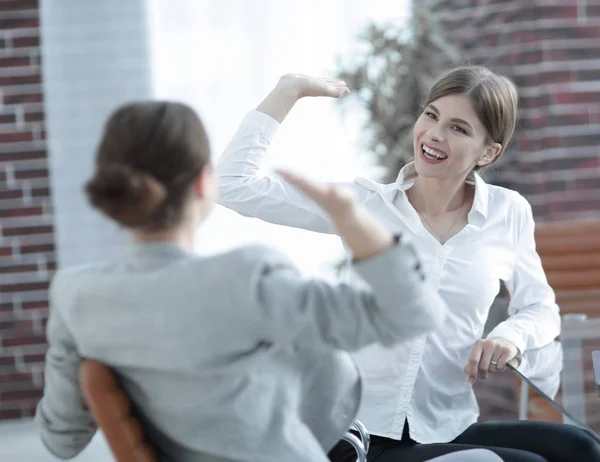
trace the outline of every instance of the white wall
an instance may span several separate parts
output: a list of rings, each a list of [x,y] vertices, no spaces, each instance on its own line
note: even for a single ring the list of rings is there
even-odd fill
[[[368,20],[384,21],[405,19],[408,13],[409,0],[303,0],[171,0],[152,0],[151,17],[154,92],[157,97],[183,100],[197,109],[208,128],[215,157],[220,154],[246,112],[257,105],[277,81],[280,75],[291,72],[328,76],[334,76],[338,59],[351,56],[357,45],[356,37]],[[360,110],[353,111],[343,120],[334,102],[323,100],[306,100],[297,106],[283,125],[269,153],[266,168],[276,165],[291,167],[326,180],[351,181],[356,175],[365,175],[367,161],[359,155]],[[241,217],[220,207],[198,235],[198,251],[211,252],[247,242],[264,242],[282,249],[304,270],[311,272],[326,266],[342,254],[339,239],[272,225]]]
[[[124,237],[123,232],[88,206],[82,188],[92,171],[94,150],[99,139],[103,123],[115,106],[127,100],[152,97],[152,92],[147,2],[143,0],[64,0],[60,1],[44,0],[41,4],[41,31],[44,92],[50,168],[58,264],[64,266],[113,257],[120,252]]]
[[[81,188],[92,171],[94,151],[104,120],[115,106],[127,100],[156,97],[182,100],[197,109],[209,130],[215,157],[222,151],[246,112],[256,106],[283,73],[294,72],[333,76],[338,58],[351,56],[356,46],[356,37],[368,20],[397,20],[407,17],[409,0],[209,0],[61,0],[43,0],[41,4],[45,103],[59,264],[63,266],[112,257],[120,252],[126,235],[88,207]],[[366,161],[359,156],[360,111],[351,111],[348,118],[342,119],[334,103],[325,99],[300,102],[283,126],[270,151],[266,166],[283,165],[307,172],[322,179],[344,181],[366,172]],[[306,271],[314,271],[341,256],[341,246],[337,238],[269,225],[219,208],[198,234],[198,252],[208,253],[250,242],[266,242],[283,250]]]

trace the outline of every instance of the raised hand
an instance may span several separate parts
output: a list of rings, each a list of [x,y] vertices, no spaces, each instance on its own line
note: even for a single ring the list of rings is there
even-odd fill
[[[329,78],[315,77],[302,74],[285,74],[279,81],[278,85],[284,88],[290,88],[296,90],[298,98],[307,97],[327,97],[338,98],[350,92],[349,89],[344,81]]]
[[[312,180],[302,175],[283,170],[276,171],[283,179],[297,188],[316,203],[332,217],[340,217],[352,212],[356,204],[353,194],[348,190],[342,187],[323,182]]]
[[[358,204],[352,192],[342,187],[309,179],[303,176],[286,171],[278,171],[283,179],[293,185],[322,208],[329,216],[339,235],[343,238],[355,259],[360,260],[372,257],[382,252],[393,245],[393,236],[386,228]]]
[[[281,123],[298,100],[305,97],[321,97],[338,98],[350,92],[344,81],[327,78],[313,77],[301,74],[287,74],[282,76],[276,86],[258,106],[257,110],[271,117]]]

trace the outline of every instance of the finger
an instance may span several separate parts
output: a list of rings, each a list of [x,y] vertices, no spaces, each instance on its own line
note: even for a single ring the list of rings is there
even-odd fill
[[[499,371],[500,363],[500,359],[502,356],[502,351],[496,349],[494,352],[490,361],[490,367],[489,372],[494,372]]]
[[[311,180],[302,175],[281,169],[275,171],[286,181],[300,190],[309,197],[318,202],[322,200],[328,193],[330,186],[326,184]]]
[[[507,351],[503,352],[498,361],[498,370],[503,372],[506,368],[507,363],[516,358],[515,357],[508,349]]]
[[[327,78],[323,78],[321,79],[331,85],[342,86],[346,86],[346,82],[345,81],[340,79]]]
[[[345,81],[341,80],[325,78],[326,79],[322,79],[325,84],[326,88],[327,96],[338,97],[342,96],[346,94],[351,93]]]
[[[478,340],[474,344],[466,367],[465,368],[466,374],[472,384],[477,380],[477,372],[481,355],[483,348],[482,341]]]
[[[350,90],[345,86],[328,86],[326,90],[326,96],[335,97],[333,98],[338,98],[345,95],[350,93]]]
[[[484,341],[483,346],[481,357],[478,368],[479,378],[486,379],[491,366],[490,362],[492,359],[494,353],[495,347],[494,342]]]

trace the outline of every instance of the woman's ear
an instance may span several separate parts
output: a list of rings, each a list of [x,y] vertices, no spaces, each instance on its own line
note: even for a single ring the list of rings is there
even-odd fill
[[[477,162],[477,166],[482,167],[489,164],[493,162],[496,157],[501,153],[502,149],[502,145],[498,143],[493,143],[480,158]]]
[[[203,199],[212,194],[213,177],[214,173],[212,166],[213,165],[207,164],[202,169],[194,181],[192,187],[194,193],[198,198]]]

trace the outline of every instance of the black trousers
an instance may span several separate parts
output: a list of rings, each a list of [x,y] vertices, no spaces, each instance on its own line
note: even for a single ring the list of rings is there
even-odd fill
[[[529,421],[499,421],[475,423],[451,443],[420,444],[410,439],[407,422],[401,441],[372,435],[370,450],[368,454],[368,462],[422,462],[446,454],[466,449],[485,448],[497,454],[506,462],[600,462],[600,446],[587,431],[571,425],[556,423]],[[350,445],[342,441],[328,454],[331,462],[356,462],[356,455]]]

